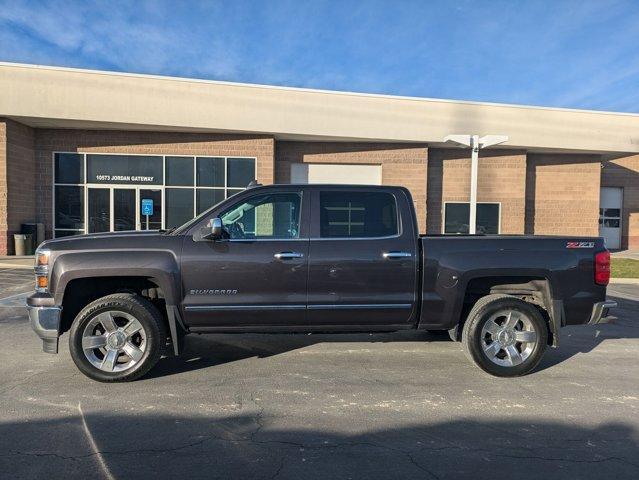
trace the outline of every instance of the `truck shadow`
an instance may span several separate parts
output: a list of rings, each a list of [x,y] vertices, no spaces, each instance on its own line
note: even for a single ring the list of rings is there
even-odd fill
[[[183,353],[178,357],[170,356],[161,360],[158,364],[145,378],[152,378],[172,375],[242,360],[253,357],[264,358],[324,343],[336,344],[346,343],[431,342],[450,342],[447,332],[430,332],[410,330],[398,332],[386,333],[316,334],[222,334],[191,335],[187,336]]]
[[[12,421],[0,424],[0,470],[12,478],[192,478],[399,479],[474,479],[515,478],[522,480],[545,478],[593,479],[597,478],[636,479],[639,475],[639,433],[632,425],[622,422],[585,426],[535,418],[479,420],[469,416],[447,421],[430,420],[399,426],[360,427],[356,420],[331,426],[323,416],[300,418],[279,413],[276,406],[249,405],[238,415],[209,413],[205,415],[124,413],[101,410],[85,413],[69,408],[66,415],[29,421]],[[381,425],[393,425],[393,419],[386,419]],[[291,427],[301,420],[304,427]]]
[[[191,335],[186,338],[185,349],[179,357],[170,356],[164,359],[144,378],[154,378],[173,375],[255,357],[264,358],[324,343],[332,344],[345,343],[392,343],[397,342],[440,343],[450,343],[452,347],[456,347],[450,340],[446,332],[429,332],[412,330],[391,333],[317,334],[310,335],[298,334],[259,334]],[[555,366],[577,355],[590,352],[607,340],[639,338],[639,326],[635,319],[639,317],[639,302],[609,295],[609,298],[616,300],[620,306],[613,312],[619,318],[612,323],[598,326],[573,326],[562,329],[559,348],[555,349],[549,348],[538,367],[533,374]]]

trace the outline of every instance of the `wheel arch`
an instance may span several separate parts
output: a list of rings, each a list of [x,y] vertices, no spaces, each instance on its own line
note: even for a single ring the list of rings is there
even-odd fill
[[[548,276],[540,275],[477,275],[466,280],[462,298],[458,307],[458,321],[451,334],[456,340],[461,340],[461,331],[473,305],[480,299],[488,295],[501,294],[512,296],[520,299],[537,307],[547,323],[549,344],[553,346],[558,346],[559,331],[563,322],[563,306],[561,301],[553,299],[552,284],[551,280]]]
[[[156,301],[158,308],[167,322],[174,347],[174,353],[178,355],[181,336],[187,330],[182,321],[177,306],[180,302],[181,288],[181,280],[178,260],[172,251],[150,249],[147,250],[123,251],[119,250],[75,251],[61,253],[56,257],[51,274],[51,285],[56,305],[62,305],[62,325],[60,333],[68,330],[75,317],[82,307],[78,308],[78,303],[84,302],[83,306],[100,297],[119,292],[133,292]]]

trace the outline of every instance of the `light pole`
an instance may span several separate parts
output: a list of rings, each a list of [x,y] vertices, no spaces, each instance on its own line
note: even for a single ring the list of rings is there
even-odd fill
[[[476,234],[477,193],[478,167],[479,151],[484,148],[500,144],[508,141],[509,137],[505,135],[487,135],[480,137],[477,135],[454,135],[449,135],[444,138],[444,142],[452,142],[457,144],[461,147],[470,147],[472,152],[471,157],[471,174],[470,197],[470,207],[469,234]]]

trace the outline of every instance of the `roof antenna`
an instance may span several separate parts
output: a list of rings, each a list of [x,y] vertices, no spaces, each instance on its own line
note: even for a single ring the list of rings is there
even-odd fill
[[[262,186],[262,184],[257,182],[256,180],[252,180],[247,186],[247,188],[252,188],[260,186]]]

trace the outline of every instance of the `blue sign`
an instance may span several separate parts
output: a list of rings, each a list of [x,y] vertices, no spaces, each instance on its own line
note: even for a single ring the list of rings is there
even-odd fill
[[[141,202],[141,214],[144,215],[152,216],[153,214],[154,207],[153,203],[153,199],[142,199]]]

